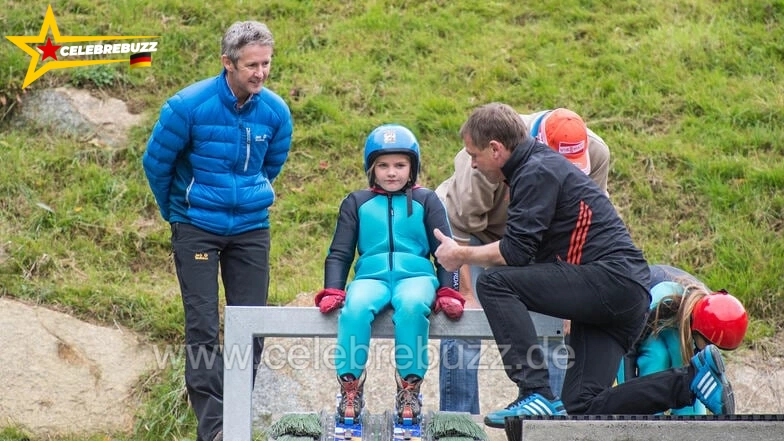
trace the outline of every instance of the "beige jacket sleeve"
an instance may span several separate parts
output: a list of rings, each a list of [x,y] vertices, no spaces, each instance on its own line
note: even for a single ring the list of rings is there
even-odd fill
[[[471,158],[463,148],[455,155],[454,165],[454,174],[440,185],[435,191],[444,203],[447,211],[454,239],[462,243],[468,243],[472,234],[484,243],[491,242],[500,239],[504,231],[506,220],[506,211],[508,203],[508,192],[507,187],[504,183],[496,184],[491,182],[478,171],[471,167]]]
[[[588,136],[589,140],[588,151],[591,168],[589,176],[600,188],[603,192],[609,196],[608,191],[608,178],[610,162],[610,152],[609,148],[602,138],[595,134],[592,130],[588,129]]]

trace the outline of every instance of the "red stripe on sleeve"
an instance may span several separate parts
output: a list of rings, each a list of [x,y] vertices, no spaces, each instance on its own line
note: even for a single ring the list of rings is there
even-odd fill
[[[567,254],[567,263],[580,264],[582,256],[582,252],[585,244],[590,226],[592,215],[592,211],[588,205],[583,201],[581,200],[577,221],[571,236],[569,248]]]

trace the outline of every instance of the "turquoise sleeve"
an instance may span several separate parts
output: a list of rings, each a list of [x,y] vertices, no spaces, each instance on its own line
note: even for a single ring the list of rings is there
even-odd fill
[[[668,369],[672,366],[669,352],[666,345],[665,341],[657,336],[649,336],[640,344],[639,353],[637,361],[638,369],[640,377]]]
[[[673,367],[681,367],[686,364],[681,355],[679,335],[676,329],[672,328],[668,328],[661,331],[659,335],[666,345],[670,356],[673,361]],[[693,406],[688,406],[678,409],[672,409],[670,414],[677,415],[704,415],[708,413],[704,405],[700,401],[696,400]]]
[[[677,329],[671,328],[665,328],[660,332],[658,336],[664,343],[667,349],[672,365],[671,367],[680,367],[684,366],[684,361],[681,354],[680,341]]]
[[[662,345],[656,349],[666,351],[666,357],[669,361],[670,366],[664,367],[662,370],[672,367],[681,367],[685,365],[680,349],[680,342],[678,332],[675,328],[665,328],[657,336],[657,342]],[[671,415],[705,415],[707,412],[705,406],[699,401],[695,400],[694,405],[685,407],[678,409],[671,409]],[[639,369],[642,371],[642,367]]]

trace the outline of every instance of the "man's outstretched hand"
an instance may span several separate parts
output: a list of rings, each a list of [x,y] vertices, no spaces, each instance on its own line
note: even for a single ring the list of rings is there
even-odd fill
[[[458,243],[451,238],[444,235],[437,227],[434,231],[434,236],[441,243],[435,251],[435,256],[439,263],[448,271],[457,271],[463,263],[461,259],[460,251],[461,247]]]

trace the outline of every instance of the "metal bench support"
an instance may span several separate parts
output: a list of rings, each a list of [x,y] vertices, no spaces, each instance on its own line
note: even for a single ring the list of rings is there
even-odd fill
[[[224,350],[224,439],[228,441],[250,441],[252,434],[252,357],[243,357],[236,354],[250,354],[253,337],[336,337],[338,314],[323,315],[316,307],[252,307],[226,306],[225,311]],[[468,338],[493,339],[492,334],[483,310],[466,310],[460,321],[452,321],[442,314],[433,314],[430,319],[430,339],[453,338]],[[562,320],[531,312],[539,336],[555,337],[562,335]],[[374,320],[372,338],[394,338],[394,327],[391,310],[386,310]]]

